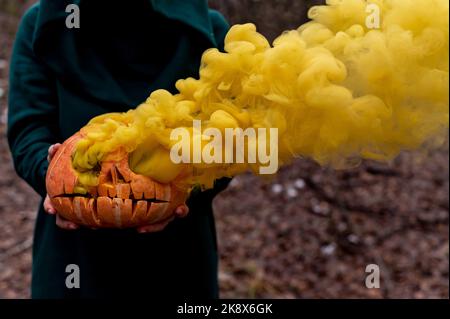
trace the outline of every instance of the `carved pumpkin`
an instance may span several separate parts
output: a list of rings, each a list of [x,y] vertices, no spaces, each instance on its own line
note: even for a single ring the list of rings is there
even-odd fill
[[[79,132],[67,140],[63,144],[55,155],[48,168],[46,179],[47,192],[57,212],[63,217],[78,224],[94,228],[128,228],[148,225],[160,222],[170,218],[173,214],[174,209],[185,202],[187,195],[186,191],[180,190],[173,184],[161,184],[145,176],[133,173],[128,165],[128,154],[122,149],[105,157],[99,167],[98,187],[91,187],[86,194],[76,194],[78,172],[72,167],[72,155],[79,140],[83,138],[83,133]]]

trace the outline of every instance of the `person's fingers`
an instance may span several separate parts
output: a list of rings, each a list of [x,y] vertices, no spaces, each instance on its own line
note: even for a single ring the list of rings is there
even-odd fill
[[[47,160],[50,162],[58,150],[61,146],[60,142],[55,144],[51,145],[48,150],[48,153]]]
[[[50,162],[54,155],[54,145],[51,145],[48,149],[48,153],[47,158],[48,162]]]
[[[48,157],[47,158],[49,162],[50,162],[58,150],[61,146],[62,145],[58,143],[56,144],[55,144],[49,147],[48,153]]]
[[[174,220],[174,217],[171,217],[171,218],[167,220],[156,224],[144,226],[137,229],[138,232],[142,234],[149,233],[157,232],[161,231],[166,228],[169,223]]]
[[[65,219],[59,215],[56,215],[56,225],[61,228],[67,230],[75,230],[79,228],[80,227],[76,224]]]
[[[62,144],[60,143],[55,143],[57,144],[53,144],[50,148],[49,150],[50,154],[54,155],[59,149],[60,148]]]
[[[187,205],[185,204],[179,206],[175,209],[175,213],[178,217],[182,218],[187,216],[189,212],[189,209]]]
[[[44,210],[49,214],[53,215],[56,214],[56,209],[54,208],[48,195],[47,195],[44,200],[43,207],[44,205]]]

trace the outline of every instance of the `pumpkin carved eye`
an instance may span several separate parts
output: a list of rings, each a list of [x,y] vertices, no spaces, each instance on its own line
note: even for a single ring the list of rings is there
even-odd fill
[[[133,172],[129,166],[129,154],[122,150],[108,156],[94,169],[98,175],[98,185],[90,188],[86,191],[80,191],[78,184],[78,172],[72,167],[72,155],[79,140],[84,137],[80,131],[65,142],[58,151],[48,168],[46,180],[48,194],[55,208],[61,216],[69,220],[85,226],[97,228],[129,228],[156,223],[170,218],[174,209],[185,201],[187,196],[186,191],[181,190],[172,184],[161,184],[147,177]]]

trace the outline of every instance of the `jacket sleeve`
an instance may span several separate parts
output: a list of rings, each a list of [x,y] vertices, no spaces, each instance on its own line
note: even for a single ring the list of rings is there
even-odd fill
[[[225,38],[230,28],[229,24],[223,15],[219,12],[215,10],[210,10],[210,17],[212,24],[214,33],[219,50],[224,51],[224,44]],[[222,191],[226,189],[232,178],[225,177],[215,181],[213,189],[205,192],[209,197],[213,198]]]
[[[221,13],[215,10],[210,10],[209,14],[212,23],[214,35],[218,46],[218,49],[223,50],[224,48],[224,43],[226,35],[230,28],[230,25]]]
[[[18,174],[42,196],[46,195],[45,184],[45,176],[48,165],[46,157],[49,146],[56,142],[58,127],[58,118],[56,82],[44,65],[37,58],[33,53],[32,44],[35,23],[39,7],[35,5],[24,15],[17,34],[10,65],[10,80],[8,110],[8,123],[7,136],[15,167]]]

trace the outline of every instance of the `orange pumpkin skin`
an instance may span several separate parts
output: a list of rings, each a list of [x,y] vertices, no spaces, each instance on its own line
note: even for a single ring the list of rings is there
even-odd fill
[[[72,155],[75,150],[77,143],[83,136],[82,130],[64,142],[55,155],[49,165],[46,177],[47,192],[53,205],[58,213],[67,220],[92,228],[130,228],[149,225],[171,219],[174,209],[185,202],[188,194],[172,184],[161,184],[148,177],[134,173],[129,167],[128,160],[128,154],[123,150],[110,154],[100,163],[99,182],[98,187],[91,187],[86,195],[75,194],[78,178],[78,174],[72,166]]]

